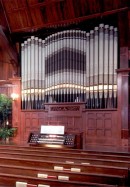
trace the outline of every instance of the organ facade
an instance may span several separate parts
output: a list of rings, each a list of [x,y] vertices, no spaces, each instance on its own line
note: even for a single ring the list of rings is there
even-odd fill
[[[21,67],[22,75],[21,73],[22,91],[22,109],[43,109],[45,103],[75,102],[82,102],[86,103],[86,108],[92,109],[93,108],[117,108],[117,75],[116,71],[118,62],[118,40],[117,27],[101,24],[88,32],[77,30],[69,30],[56,33],[49,36],[44,39],[39,38],[33,36],[29,38],[21,44]]]

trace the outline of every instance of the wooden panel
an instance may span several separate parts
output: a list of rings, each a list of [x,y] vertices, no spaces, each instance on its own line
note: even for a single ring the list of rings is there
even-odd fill
[[[97,137],[104,136],[104,130],[102,129],[97,129],[96,132]]]
[[[128,27],[129,23],[128,12],[127,11],[125,12],[120,12],[118,15],[118,26],[120,35],[119,40],[120,49],[122,47],[127,47],[128,45],[128,40],[129,32]],[[126,68],[126,66],[123,67]],[[122,63],[121,65],[123,65]]]
[[[103,121],[104,120],[99,119],[95,120],[97,121],[97,129],[103,129],[104,128]]]
[[[88,146],[97,145],[103,146],[106,145],[113,145],[120,141],[119,139],[120,139],[121,128],[119,128],[119,126],[117,122],[117,111],[95,111],[97,110],[90,112],[85,111],[87,115],[84,114],[86,119],[85,118],[86,124],[84,122],[85,128],[84,132],[85,136],[83,137],[85,137],[84,142],[85,140],[84,147]]]
[[[9,12],[13,11],[17,9],[22,8],[26,6],[26,0],[21,0],[23,1],[19,0],[8,0],[8,4],[6,1],[3,1],[4,6],[6,11]]]
[[[44,6],[43,5],[40,9],[36,7],[37,8],[33,7],[35,8],[31,8],[31,10],[30,10],[33,22],[33,24],[36,26],[40,26],[38,27],[43,26],[43,24],[47,23],[47,16],[46,7]]]
[[[92,14],[95,13],[100,12],[102,4],[102,3],[99,2],[101,1],[93,0],[89,0],[88,3],[89,10],[87,11],[91,11],[88,13]]]
[[[35,6],[33,5],[37,6],[44,5],[54,4],[60,2],[65,1],[67,0],[29,0],[27,1],[29,6]]]
[[[89,136],[93,136],[94,138],[95,134],[95,130],[93,129],[89,129],[87,135]]]
[[[103,118],[104,114],[105,113],[98,112],[100,113],[96,113],[96,118]],[[92,113],[91,115],[93,115]]]
[[[8,19],[10,26],[11,30],[21,29],[30,27],[31,25],[32,27],[32,23],[28,13],[27,9],[24,9],[10,13],[8,13]]]
[[[46,9],[47,16],[48,20],[48,23],[52,23],[58,21],[59,21],[59,17],[57,12],[56,11],[55,5],[49,5],[51,6],[47,6]]]
[[[63,9],[64,19],[74,18],[75,16],[75,8],[73,4],[73,0],[66,0],[66,2],[64,2],[64,7],[62,2]],[[68,11],[65,11],[66,10]]]
[[[27,128],[31,126],[32,123],[31,122],[29,117],[28,117],[25,119],[25,123]],[[36,124],[36,123],[35,122],[35,124]]]
[[[112,137],[112,131],[110,130],[105,130],[104,136],[107,138],[110,137]]]
[[[114,9],[117,9],[123,7],[128,6],[128,1],[118,1],[118,2],[117,4],[117,0],[105,0],[104,3],[104,10],[106,11]]]
[[[8,24],[7,23],[6,17],[5,16],[4,11],[1,4],[0,5],[0,25],[1,25],[6,28]]]
[[[31,127],[34,129],[36,127],[36,123],[37,125],[39,121],[37,120],[39,119],[33,118],[32,119]]]
[[[40,0],[28,0],[28,4],[31,5],[37,4],[39,1]]]
[[[95,129],[96,127],[95,119],[89,118],[88,121],[88,130],[91,129]]]
[[[104,117],[109,119],[110,118],[112,117],[111,113],[106,113],[105,112]]]
[[[104,128],[107,129],[111,129],[112,127],[112,122],[111,118],[109,119],[105,119],[104,122]]]

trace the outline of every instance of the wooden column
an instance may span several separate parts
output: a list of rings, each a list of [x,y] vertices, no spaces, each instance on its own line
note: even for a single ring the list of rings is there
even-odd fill
[[[17,94],[18,96],[18,98],[14,99],[12,102],[12,126],[16,128],[17,128],[16,136],[13,138],[13,142],[17,144],[19,144],[21,136],[20,133],[21,135],[21,119],[20,115],[21,111],[21,81],[19,77],[16,77],[9,80],[12,82],[13,86],[12,93]]]
[[[129,83],[129,77],[130,69],[119,69],[121,70],[117,70],[118,76],[118,83],[117,81],[118,87],[118,111],[119,109],[118,118],[118,123],[120,123],[121,127],[121,145],[124,146],[129,146],[130,131],[129,124],[129,86],[128,81]]]
[[[129,76],[130,70],[128,60],[128,42],[129,38],[128,27],[129,23],[128,18],[128,13],[127,11],[125,12],[119,13],[118,16],[119,34],[120,32],[119,43],[120,48],[119,50],[120,54],[119,59],[120,64],[119,65],[120,70],[117,70],[118,76],[118,111],[119,109],[118,115],[118,119],[121,126],[121,142],[122,146],[129,146],[129,141],[130,137],[129,132],[130,131],[129,124]]]

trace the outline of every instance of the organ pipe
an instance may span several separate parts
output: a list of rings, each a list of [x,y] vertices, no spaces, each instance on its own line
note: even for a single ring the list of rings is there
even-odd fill
[[[90,108],[90,33],[87,33],[86,36],[86,98],[87,108]]]
[[[41,93],[42,89],[42,41],[40,38],[38,41],[39,46],[38,44],[38,46],[39,50],[38,48],[38,55],[39,59],[38,57],[39,61],[38,71],[39,75],[38,73],[38,79],[39,83],[38,86],[39,90],[38,95],[38,102],[39,100],[38,104],[38,108],[41,109],[42,105],[41,106],[42,96],[42,91]]]
[[[48,88],[48,97],[49,95],[48,99],[50,103],[52,102],[51,91],[49,88],[50,86],[51,88],[51,81],[50,77],[51,67],[51,58],[48,58],[48,86],[49,84]],[[48,52],[50,56],[51,54],[51,44],[50,46],[51,42],[51,36],[47,39],[49,39],[48,44]]]
[[[30,61],[31,65],[31,68],[30,66],[31,70],[31,101],[32,105],[31,103],[31,108],[34,108],[34,95],[35,97],[34,89],[35,87],[34,82],[35,70],[35,66],[34,68],[35,63],[34,56],[35,58],[35,54],[34,50],[35,52],[34,48],[35,46],[34,39],[35,39],[33,35],[31,38],[31,63]]]
[[[99,46],[99,35],[98,37],[99,32],[99,28],[97,27],[95,27],[94,32],[94,94],[95,104],[95,108],[98,108],[98,104],[99,102],[98,98],[99,92],[98,94],[99,90],[98,88],[99,80],[98,74],[99,72],[99,60],[98,56]]]
[[[86,33],[85,31],[77,30],[69,30],[53,34],[43,39],[33,36],[25,41],[21,45],[21,63],[22,97],[22,109],[41,109],[44,107],[44,103],[57,102],[85,102],[87,108],[101,108],[116,107],[117,93],[117,77],[115,69],[117,69],[118,55],[118,34],[117,27],[101,24],[93,29]]]
[[[83,50],[84,55],[83,62],[83,69],[86,73],[86,33],[83,33],[83,39],[84,43],[83,41],[84,45]],[[85,100],[86,92],[86,87],[85,89],[86,83],[86,77],[84,71],[83,74],[83,102]]]
[[[67,63],[66,67],[67,75],[67,82],[66,80],[67,86],[66,84],[67,90],[67,102],[69,102],[70,96],[70,88],[69,87],[71,75],[70,72],[70,56],[71,58],[70,54],[70,50],[68,50],[67,53],[68,53],[67,56]],[[67,48],[70,49],[71,47],[70,34],[69,30],[68,32],[67,30]]]
[[[99,71],[99,87],[98,85],[99,89],[99,97],[100,101],[99,105],[100,103],[100,108],[102,108],[103,91],[104,77],[103,75],[104,71],[103,73],[104,69],[103,55],[104,53],[104,38],[103,40],[104,36],[104,31],[103,33],[104,29],[104,24],[100,24],[99,27],[99,68],[100,66]]]
[[[118,63],[117,65],[118,59],[118,55],[117,57],[118,51],[118,39],[117,28],[114,28],[114,63],[113,61],[114,65],[113,69],[114,79],[114,106],[115,108],[117,104],[116,99],[117,101],[117,77],[115,69],[116,71],[118,65]]]
[[[30,55],[31,51],[31,42],[30,44],[31,40],[30,37],[27,41],[27,81],[28,79],[27,84],[28,92],[27,96],[29,97],[27,97],[28,103],[27,109],[28,107],[30,110],[31,106],[30,106],[31,104],[30,101],[31,103],[30,98],[30,91],[31,93],[30,80],[31,80],[30,73],[31,69],[30,71],[31,63],[30,64],[31,60],[30,62],[31,53]]]
[[[26,92],[28,91],[27,88],[27,79],[28,81],[27,76],[27,41],[24,42],[25,46],[25,50],[24,59],[25,64],[24,71],[25,72],[24,76],[25,80],[24,82],[25,86],[24,84],[25,94],[25,108],[27,108],[27,101],[28,103],[27,97],[28,93]]]
[[[42,80],[41,85],[41,91],[42,95],[41,106],[39,107],[43,108],[44,107],[45,95],[45,88],[44,90],[45,86],[45,42],[46,41],[42,40],[42,50],[41,48],[42,52],[41,67],[41,82]]]
[[[75,55],[73,51],[72,56],[73,54],[72,61],[72,76],[73,74],[72,81],[72,101],[74,102],[75,86],[74,88],[75,82],[75,66],[74,68],[75,62]],[[72,32],[72,40],[73,44],[72,49],[76,48],[75,47],[75,40],[73,36],[75,35],[75,33],[73,29]],[[80,46],[81,48],[81,45]],[[80,64],[80,63],[79,62],[79,64]],[[80,80],[80,77],[79,78]],[[80,83],[80,85],[81,85],[81,84]]]
[[[73,49],[72,52],[70,54],[70,61],[69,59],[70,65],[70,78],[69,82],[70,86],[70,101],[73,101],[73,96],[72,98],[73,92],[73,86],[72,88],[73,82],[73,75],[74,77],[73,72],[73,55],[74,57],[73,53]],[[73,48],[73,31],[74,30],[70,31],[69,41],[69,45],[72,50]]]
[[[25,72],[24,68],[25,66],[24,53],[24,44],[22,44],[21,47],[21,65],[22,63],[21,70],[21,74],[22,80],[21,81],[22,95],[21,93],[22,97],[21,100],[22,98],[22,108],[25,108],[24,101],[25,103],[25,93],[23,92],[25,88],[24,84],[25,82],[25,78],[24,74]]]
[[[93,72],[94,68],[94,61],[93,57],[94,49],[94,32],[92,29],[90,32],[90,94],[91,104],[91,108],[93,108],[93,104],[94,94],[93,96],[94,91],[93,87],[94,81],[94,76]]]
[[[113,58],[114,58],[113,43],[114,43],[113,38],[114,38],[113,31],[113,26],[110,26],[110,30],[109,41],[109,104],[111,108],[113,104],[112,102],[113,92],[113,85],[114,87],[113,82],[114,81],[113,76],[114,76],[113,73],[114,64],[112,63],[114,63]]]
[[[108,80],[109,68],[108,70],[109,65],[108,67],[109,61],[109,55],[108,57],[109,49],[109,26],[107,25],[105,25],[104,30],[105,28],[104,33],[104,64],[107,64],[105,65],[104,66],[104,97],[105,103],[104,101],[105,108],[107,107],[108,89],[109,91],[108,87],[109,83]]]

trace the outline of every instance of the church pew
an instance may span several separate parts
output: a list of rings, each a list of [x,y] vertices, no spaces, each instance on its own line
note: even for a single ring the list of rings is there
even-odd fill
[[[35,177],[39,176],[40,177],[52,179],[56,179],[72,181],[83,182],[91,182],[92,184],[93,180],[95,183],[104,184],[118,185],[123,186],[127,184],[127,183],[126,179],[124,175],[113,175],[93,173],[83,173],[81,172],[79,173],[67,171],[58,171],[46,169],[42,169],[26,167],[4,165],[0,165],[0,173],[5,173],[19,175]]]
[[[5,156],[6,154],[6,157],[14,157],[23,158],[24,155],[24,158],[31,159],[43,160],[43,159],[47,161],[48,159],[48,161],[52,160],[53,161],[57,161],[57,160],[61,162],[72,162],[76,164],[84,164],[82,165],[89,164],[105,165],[112,166],[117,166],[126,167],[130,167],[130,161],[126,159],[125,161],[119,160],[118,159],[116,160],[105,159],[101,158],[103,159],[97,158],[88,158],[82,157],[82,155],[78,158],[74,157],[70,157],[70,154],[68,157],[64,155],[65,156],[56,156],[52,154],[48,155],[49,154],[36,155],[38,154],[26,154],[26,151],[22,152],[21,151],[17,153],[13,153],[13,151],[9,151],[5,152],[0,152],[0,156]]]
[[[30,148],[26,149],[11,149],[10,147],[5,149],[1,149],[1,146],[0,149],[0,153],[5,152],[5,155],[7,151],[13,154],[15,153],[20,154],[20,153],[25,154],[25,153],[28,154],[33,154],[33,156],[37,155],[41,156],[39,155],[48,155],[46,156],[52,155],[52,153],[53,153],[53,155],[54,157],[54,155],[59,157],[67,155],[67,158],[69,154],[69,157],[74,157],[79,158],[81,159],[82,157],[84,161],[85,158],[102,159],[117,160],[126,161],[130,161],[130,157],[128,156],[119,156],[113,155],[93,154],[86,154],[86,152],[77,153],[73,153],[73,151],[68,153],[69,152],[65,153],[60,150],[61,151],[57,151],[57,149],[55,149],[55,151],[56,152],[52,152],[49,150],[41,150],[40,152],[38,151],[30,150]]]
[[[129,178],[129,173],[127,169],[126,168],[127,172],[123,174],[127,177],[125,178]],[[46,158],[44,159],[48,160],[48,157],[41,157],[40,155],[40,158],[37,157],[34,158],[36,159],[37,158],[37,160],[39,159],[42,158]],[[65,160],[63,158],[63,160],[59,158],[59,159],[56,158],[56,159],[57,160],[61,161]],[[120,171],[116,171],[116,174],[119,174]],[[9,154],[5,154],[10,157],[11,155],[8,153]],[[108,163],[107,161],[108,167],[110,165],[109,161]],[[55,159],[52,159],[51,157],[51,160],[55,161],[55,160]],[[32,158],[32,154],[31,157],[28,157],[29,158],[33,159]],[[119,164],[121,163],[119,162],[118,166],[121,166]],[[113,166],[115,163],[115,161],[113,165],[113,161],[112,164]],[[17,155],[12,155],[15,157]],[[104,165],[107,164],[103,162]],[[73,158],[72,161],[74,161]],[[93,161],[92,164],[94,164]],[[23,157],[22,155],[21,157]],[[1,154],[1,153],[0,152],[0,154]],[[25,157],[24,156],[24,158],[25,158]],[[49,158],[49,160],[50,160],[50,159]],[[80,162],[80,159],[79,160]],[[97,164],[97,163],[96,162],[96,164]],[[90,166],[91,166],[91,165],[90,164]],[[27,157],[26,157],[26,158],[27,158]]]
[[[52,164],[56,163],[57,159],[58,161],[57,165],[59,165],[59,160],[60,162],[60,167],[63,162],[63,164],[68,163],[70,163],[74,165],[77,164],[78,164],[78,165],[78,169],[79,167],[82,168],[82,166],[90,165],[90,167],[91,167],[93,163],[89,162],[92,164],[88,164],[88,162],[84,162],[84,164],[82,164],[80,163],[80,158],[79,161],[78,159],[79,163],[77,161],[78,160],[73,160],[73,157],[71,161],[67,162],[65,162],[66,160],[67,159],[63,157],[61,160],[61,157],[56,158],[58,157],[40,156],[38,156],[40,157],[31,155],[17,154],[12,154],[8,153],[7,155],[6,153],[6,158],[10,158],[8,159],[13,158],[20,159],[24,158],[25,159],[34,161],[36,160],[41,162],[43,160],[48,163],[50,161],[54,163]],[[119,172],[117,168],[116,175],[124,175],[126,179],[127,180],[129,176],[129,172],[128,168],[124,168],[124,170],[122,170],[122,174],[120,174],[120,169]],[[110,165],[107,164],[105,165],[106,162],[104,160],[103,162],[105,166],[106,167]],[[110,168],[109,174],[113,173],[111,172],[113,171],[110,171],[114,169]],[[104,169],[102,169],[102,174],[106,174],[104,172]],[[3,154],[3,155],[5,159],[5,154]],[[76,161],[74,163],[72,163],[72,161]],[[2,154],[3,153],[0,153],[0,157]],[[97,162],[96,163],[96,165],[95,162],[94,163],[96,166]],[[108,161],[107,161],[108,163],[110,162]],[[113,175],[115,175],[114,173]],[[81,160],[82,162],[82,159]]]
[[[99,153],[105,154],[116,155],[120,154],[118,155],[126,155],[130,156],[130,153],[128,152],[118,152],[106,151],[102,151],[96,150],[98,151],[86,150],[80,149],[66,148],[68,147],[64,148],[46,147],[39,146],[35,145],[37,146],[33,146],[25,145],[25,146],[10,144],[1,144],[0,148],[7,149],[7,148],[16,149],[27,149],[39,151],[44,151],[48,150],[56,152],[55,151],[56,149],[63,152],[80,153],[85,152],[83,153],[88,153],[99,154],[97,153],[101,154]]]
[[[71,158],[81,159],[81,156],[83,160],[86,158],[101,159],[108,160],[106,159],[111,160],[117,160],[126,161],[130,161],[130,157],[128,156],[121,156],[111,155],[95,154],[90,154],[92,153],[88,154],[84,153],[78,154],[80,153],[76,154],[70,152],[66,154],[62,152],[58,152],[56,148],[55,152],[47,151],[41,152],[43,153],[39,152],[41,153],[35,151],[35,152],[30,151],[30,149],[26,150],[21,150],[17,149],[19,150],[14,149],[16,150],[11,149],[10,151],[10,149],[2,150],[0,148],[0,153],[6,154],[8,151],[11,155],[11,153],[14,154],[22,154],[20,153],[28,155],[39,156],[40,158],[41,154],[43,157],[44,155],[47,156],[53,155],[53,156],[70,158],[73,157]]]
[[[116,187],[119,185],[111,185],[103,184],[82,182],[68,181],[64,181],[52,179],[52,180],[47,179],[43,179],[35,177],[19,175],[4,173],[0,173],[0,185],[3,185],[7,184],[7,187],[15,187],[16,185],[16,181],[19,181],[28,183],[36,185],[40,184],[49,185],[51,187]]]
[[[100,173],[114,175],[123,175],[127,177],[128,175],[128,168],[126,167],[120,167],[102,165],[98,165],[90,164],[92,165],[85,164],[87,165],[79,164],[67,163],[55,161],[46,161],[34,159],[25,159],[23,155],[23,158],[6,157],[6,155],[2,157],[0,157],[0,164],[3,164],[8,163],[8,165],[20,166],[31,167],[41,168],[54,169],[54,167],[58,166],[59,167],[63,167],[63,170],[73,170],[70,168],[76,168],[80,169],[81,172],[91,172],[91,174],[94,170],[94,173]]]
[[[5,151],[3,150],[8,151],[15,153],[15,152],[17,153],[22,152],[20,153],[25,153],[25,152],[33,154],[38,154],[40,155],[44,153],[48,154],[52,154],[56,156],[56,155],[58,156],[62,156],[69,155],[69,157],[77,157],[82,158],[80,157],[87,158],[100,158],[114,160],[119,160],[130,161],[130,156],[121,155],[123,156],[118,155],[114,155],[99,153],[95,154],[97,153],[91,153],[84,151],[79,152],[81,153],[74,151],[76,152],[72,151],[73,149],[69,150],[71,151],[64,152],[63,148],[62,150],[56,149],[41,149],[33,148],[33,149],[29,147],[25,147],[9,146],[3,146],[1,147],[0,148],[0,152]]]
[[[6,152],[3,152],[0,148],[0,152],[2,156],[2,151],[3,153],[3,154],[8,155],[7,152],[14,154],[17,153],[17,154],[21,154],[21,153],[25,155],[26,153],[26,155],[30,155],[32,157],[33,155],[33,159],[34,158],[36,154],[39,158],[40,160],[40,156],[42,159],[41,155],[43,155],[43,153],[41,154],[40,155],[41,151],[40,153],[35,151],[31,152],[31,150],[29,149],[25,150],[21,149],[23,150],[19,149],[21,150],[17,149],[19,150],[15,149],[6,149]],[[103,159],[98,158],[100,159],[99,160],[97,159],[90,159],[88,155],[83,155],[83,156],[80,154],[76,155],[75,155],[77,158],[76,159],[78,163],[78,157],[79,159],[80,160],[82,161],[79,163],[83,162],[87,162],[86,157],[88,159],[88,163],[90,161],[94,163],[94,161],[98,161],[98,165],[99,164],[101,164],[103,162],[104,165],[104,159],[105,161],[107,160],[103,158]],[[60,157],[62,156],[64,156],[64,157],[62,157],[63,161],[65,156],[66,155],[62,152],[58,152],[57,154],[57,149],[54,153],[53,151],[53,156],[56,155],[58,155],[56,159],[59,159],[59,155]],[[113,164],[111,165],[115,164],[119,164],[117,162],[119,161],[114,161],[113,159],[111,160],[106,162],[106,165],[109,164],[107,165]],[[127,157],[124,162],[120,162],[120,167],[123,163],[123,166],[128,166],[127,163],[129,164],[129,162],[128,163],[127,161]],[[47,158],[52,155],[52,152],[46,152],[43,157],[46,156],[46,158]],[[74,160],[74,157],[73,158],[74,155],[70,153],[69,155],[70,156],[65,158],[70,159],[71,162],[71,157],[73,157],[72,160]],[[129,159],[128,157],[128,162],[129,160]],[[118,160],[117,158],[116,160]],[[55,158],[54,159],[55,161]],[[99,162],[100,160],[100,163]],[[127,165],[124,165],[125,164]]]
[[[41,146],[31,146],[27,145],[23,146],[16,145],[10,144],[12,145],[5,144],[1,144],[1,148],[0,146],[1,150],[2,148],[5,149],[9,148],[14,149],[28,149],[34,151],[32,150],[39,151],[45,151],[43,152],[48,151],[55,152],[56,149],[58,153],[59,152],[65,152],[70,153],[68,152],[75,153],[91,154],[97,154],[108,155],[123,156],[130,156],[130,152],[126,151],[127,152],[123,151],[109,151],[105,150],[107,151],[95,150],[87,150],[79,149],[65,148],[61,148],[57,149],[52,147],[53,148],[49,147],[50,148],[46,147],[48,148],[44,147],[44,148]]]

